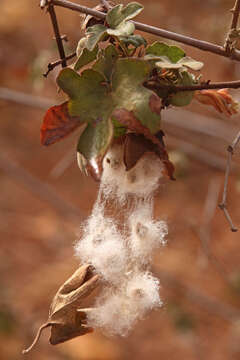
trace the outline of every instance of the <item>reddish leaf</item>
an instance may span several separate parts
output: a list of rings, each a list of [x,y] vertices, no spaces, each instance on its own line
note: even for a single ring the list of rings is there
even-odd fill
[[[124,154],[125,158],[124,157],[125,164],[127,168],[138,161],[138,160],[143,154],[145,152],[144,147],[148,148],[146,151],[151,151],[156,153],[164,164],[166,172],[170,179],[175,180],[173,175],[174,171],[174,167],[168,157],[168,154],[165,148],[162,138],[163,132],[159,132],[155,135],[152,134],[149,129],[143,126],[134,115],[133,111],[128,111],[125,109],[118,109],[113,112],[113,118],[133,132],[138,134],[142,134],[145,139],[142,146],[139,145],[139,140],[133,139],[135,140],[135,144],[137,155],[132,158],[127,159],[128,155]],[[145,141],[146,139],[152,143],[152,150],[149,150],[149,146],[150,143]],[[127,143],[127,147],[131,146],[134,144],[128,145]]]
[[[41,129],[41,144],[47,146],[53,144],[67,136],[83,123],[79,117],[73,117],[69,115],[68,108],[68,102],[62,103],[64,104],[54,106],[48,109],[48,110],[44,117],[43,123]]]
[[[162,107],[162,100],[157,95],[153,93],[150,97],[149,101],[149,105],[151,110],[158,115],[162,114],[161,113]]]

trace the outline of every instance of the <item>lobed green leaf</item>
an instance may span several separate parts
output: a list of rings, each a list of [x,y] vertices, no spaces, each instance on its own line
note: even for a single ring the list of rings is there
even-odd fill
[[[133,2],[124,7],[122,4],[117,5],[110,10],[107,15],[106,20],[110,27],[110,28],[114,29],[118,27],[122,22],[126,22],[131,19],[135,17],[142,11],[144,7],[140,4],[136,2]]]
[[[146,50],[146,55],[150,55],[151,56],[146,56],[146,59],[154,59],[155,57],[159,57],[166,56],[172,63],[176,63],[185,56],[185,52],[180,48],[176,46],[171,46],[163,42],[154,42],[153,44],[148,46]]]
[[[91,51],[90,51],[86,48],[83,49],[82,52],[79,57],[74,66],[74,70],[78,71],[79,70],[84,66],[90,63],[96,59],[98,51],[98,46],[94,46],[96,47]]]

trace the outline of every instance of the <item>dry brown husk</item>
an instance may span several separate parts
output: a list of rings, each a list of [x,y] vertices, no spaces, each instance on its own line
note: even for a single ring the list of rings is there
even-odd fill
[[[51,326],[51,335],[49,340],[52,345],[58,344],[74,338],[78,336],[81,336],[93,331],[91,327],[87,326],[87,312],[92,310],[89,308],[85,309],[81,309],[83,299],[90,295],[99,283],[99,275],[97,275],[91,265],[87,264],[79,267],[75,272],[59,289],[54,298],[50,307],[48,321],[41,326],[33,342],[29,348],[23,351],[23,353],[28,353],[37,343],[44,329]]]

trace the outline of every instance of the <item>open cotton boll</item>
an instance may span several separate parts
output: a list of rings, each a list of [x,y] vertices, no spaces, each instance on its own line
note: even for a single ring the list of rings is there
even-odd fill
[[[113,196],[117,197],[120,203],[126,201],[129,194],[145,198],[152,195],[159,185],[159,181],[163,173],[163,165],[159,158],[154,154],[148,153],[143,156],[131,170],[126,171],[123,161],[123,147],[119,145],[115,145],[110,148],[105,157],[103,163],[103,172],[101,180],[101,189],[106,197]]]

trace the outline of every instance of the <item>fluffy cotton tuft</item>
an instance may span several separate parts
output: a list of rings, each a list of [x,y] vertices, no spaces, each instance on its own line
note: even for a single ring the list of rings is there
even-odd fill
[[[162,245],[166,245],[166,236],[168,233],[168,229],[166,223],[163,221],[154,221],[152,218],[152,212],[149,208],[149,204],[144,204],[139,206],[138,206],[136,210],[132,213],[129,219],[129,227],[131,231],[129,239],[129,245],[131,249],[132,256],[135,258],[139,258],[138,262],[139,261],[143,263],[149,262],[153,250],[157,248]]]
[[[149,273],[139,273],[141,274],[136,274],[121,284],[117,290],[113,291],[109,290],[101,295],[98,300],[97,306],[88,316],[88,322],[90,326],[102,328],[105,333],[112,335],[119,335],[126,336],[137,321],[145,316],[147,312],[154,308],[162,305],[159,295],[159,281]]]
[[[85,262],[93,265],[97,273],[101,275],[103,280],[103,290],[96,300],[93,310],[88,313],[88,326],[102,328],[105,333],[125,336],[139,319],[143,318],[153,308],[161,306],[161,301],[159,295],[159,281],[148,271],[144,271],[149,265],[153,250],[166,243],[167,227],[166,222],[153,220],[153,193],[157,188],[163,172],[162,162],[153,154],[148,154],[141,158],[133,169],[127,172],[123,163],[123,153],[121,145],[114,145],[108,152],[104,159],[102,175],[98,198],[94,206],[92,214],[86,222],[83,229],[83,235],[76,245],[75,249],[77,257],[84,263]],[[114,205],[123,216],[124,224],[120,224],[119,219],[107,216],[105,210],[109,204]],[[130,198],[130,206],[125,206]]]
[[[103,164],[103,172],[101,182],[101,189],[106,197],[116,197],[121,204],[126,201],[129,195],[146,198],[151,195],[158,188],[160,179],[163,173],[163,166],[159,158],[154,154],[149,154],[143,157],[138,161],[137,165],[127,172],[123,160],[123,150],[120,145],[116,145],[110,149],[104,159]]]

